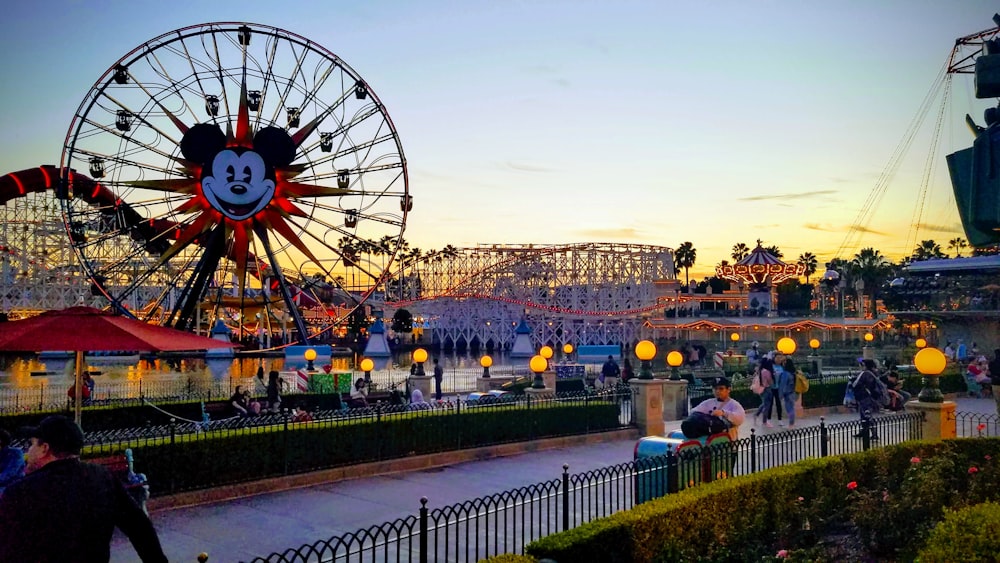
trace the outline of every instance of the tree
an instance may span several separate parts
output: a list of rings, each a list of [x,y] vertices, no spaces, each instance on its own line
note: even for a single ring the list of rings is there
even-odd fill
[[[964,248],[968,247],[968,242],[964,238],[960,237],[956,237],[949,241],[948,248],[955,251],[955,257],[961,257],[961,253]]]
[[[807,253],[800,254],[797,261],[805,265],[805,269],[804,273],[806,278],[806,283],[809,284],[810,276],[816,272],[818,268],[818,259],[812,252],[805,252]]]
[[[697,251],[696,250],[691,242],[683,242],[677,249],[674,254],[675,266],[677,268],[683,268],[685,272],[686,285],[690,286],[690,283],[688,273],[689,268],[693,267],[696,262]]]
[[[734,261],[738,262],[750,254],[750,250],[745,243],[740,242],[733,246],[731,256]]]
[[[932,240],[924,240],[915,248],[912,254],[912,260],[917,261],[946,257],[942,251],[941,246]]]
[[[871,308],[870,313],[873,318],[875,314],[875,305],[879,287],[891,268],[891,264],[879,251],[869,247],[860,250],[852,260],[851,265],[855,275],[864,283],[863,293],[868,296]]]
[[[406,309],[401,308],[394,313],[391,326],[392,330],[398,333],[408,333],[412,332],[413,326],[413,315]]]
[[[783,258],[783,253],[776,245],[772,245],[767,247],[763,247],[763,251],[764,250],[775,257],[779,259]]]

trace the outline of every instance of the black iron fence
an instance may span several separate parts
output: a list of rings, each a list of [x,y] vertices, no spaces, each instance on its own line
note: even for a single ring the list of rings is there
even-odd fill
[[[1000,418],[997,414],[973,412],[955,412],[954,417],[956,424],[957,437],[973,437],[1000,436]]]
[[[401,405],[380,404],[369,408],[311,413],[312,420],[296,419],[289,413],[202,423],[191,421],[148,427],[87,433],[84,457],[101,457],[133,449],[136,470],[147,474],[153,496],[356,464],[544,438],[609,431],[629,427],[632,421],[631,391],[625,386],[606,391],[563,393],[532,398],[528,395],[506,395],[499,399]]]
[[[504,553],[522,553],[530,541],[624,510],[651,499],[718,478],[746,474],[808,458],[850,453],[921,437],[922,414],[904,413],[875,418],[872,422],[852,421],[828,425],[822,420],[818,426],[759,436],[753,431],[750,437],[736,442],[724,442],[705,447],[631,461],[571,476],[565,464],[560,478],[439,508],[427,508],[428,499],[422,497],[417,514],[253,559],[253,563],[291,563],[357,561],[474,561]]]

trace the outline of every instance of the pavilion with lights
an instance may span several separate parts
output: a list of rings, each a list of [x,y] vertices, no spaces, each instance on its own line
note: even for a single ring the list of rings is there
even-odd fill
[[[892,327],[886,319],[778,317],[772,307],[776,303],[775,285],[783,281],[804,275],[806,266],[801,263],[786,263],[764,249],[761,240],[757,240],[757,245],[751,253],[735,264],[723,264],[716,268],[716,276],[735,282],[737,289],[717,294],[679,294],[667,300],[669,308],[690,310],[692,316],[647,320],[645,326],[657,338],[713,342],[747,341],[773,342],[783,337],[792,337],[802,346],[813,339],[833,343],[837,342],[848,343],[862,339],[868,332],[876,335]],[[731,314],[735,310],[737,316],[710,316],[706,314],[693,314],[707,301]]]

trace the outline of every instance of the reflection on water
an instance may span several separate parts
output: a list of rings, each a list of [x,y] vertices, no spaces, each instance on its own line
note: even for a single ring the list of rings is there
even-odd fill
[[[99,365],[88,366],[97,382],[160,381],[173,381],[180,378],[211,379],[221,380],[228,377],[236,379],[253,377],[261,366],[267,371],[285,369],[285,358],[243,358],[206,360],[202,358],[175,358],[141,359],[133,363],[114,364],[105,355]],[[0,357],[0,388],[25,388],[56,384],[69,384],[74,380],[74,359],[47,359],[43,362],[34,355]],[[438,358],[446,372],[457,369],[478,368],[481,354],[442,353],[438,354],[431,352],[425,365],[426,372],[430,373],[434,358]],[[407,370],[411,363],[410,352],[400,352],[391,358],[375,359],[376,369]],[[528,358],[510,359],[507,354],[493,354],[493,366],[527,365]],[[333,357],[331,363],[333,370],[350,370],[354,365],[354,359],[349,357]],[[292,365],[288,370],[306,366]]]

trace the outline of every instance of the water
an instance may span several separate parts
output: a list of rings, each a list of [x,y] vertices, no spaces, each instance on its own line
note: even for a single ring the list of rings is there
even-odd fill
[[[90,365],[90,370],[100,372],[95,378],[97,385],[140,381],[151,384],[190,381],[201,382],[229,380],[248,380],[256,375],[258,367],[263,366],[265,371],[286,369],[284,357],[268,358],[244,358],[207,360],[199,357],[144,360],[125,363],[108,363],[107,357]],[[74,378],[74,359],[39,360],[36,355],[0,357],[0,389],[27,389],[45,386],[70,386]],[[481,370],[479,355],[452,353],[430,354],[424,368],[429,376],[433,370],[433,358],[438,357],[446,374]],[[398,380],[408,375],[411,361],[409,352],[400,352],[389,358],[376,359],[373,374],[380,373],[392,380]],[[527,368],[528,358],[511,358],[505,353],[492,354],[493,362],[492,372],[508,372],[515,368]],[[352,357],[332,357],[330,364],[334,372],[358,371]],[[32,372],[48,372],[43,376],[32,376]],[[287,369],[297,369],[305,365],[289,365]],[[316,362],[316,368],[322,368],[321,362]]]

